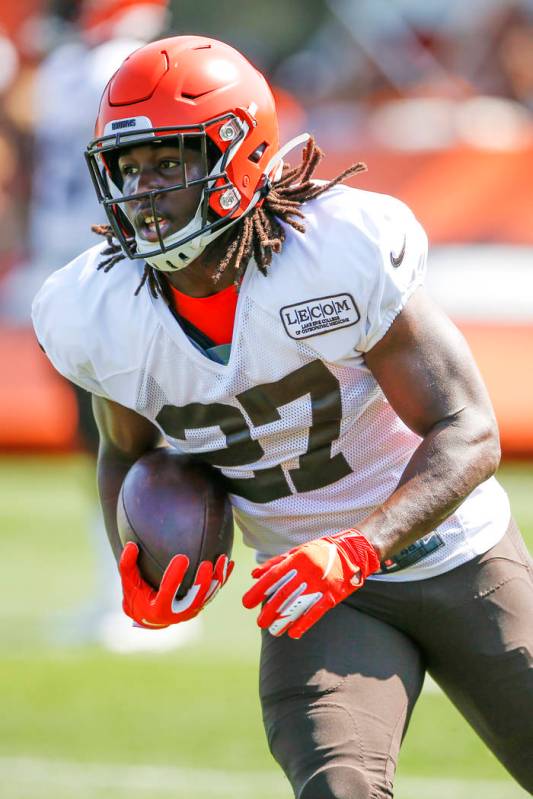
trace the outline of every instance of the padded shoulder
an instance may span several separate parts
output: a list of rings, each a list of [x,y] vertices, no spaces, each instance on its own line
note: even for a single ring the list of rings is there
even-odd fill
[[[286,239],[281,253],[273,259],[271,271],[266,279],[258,280],[257,302],[285,314],[284,325],[294,324],[287,332],[294,338],[303,338],[324,357],[336,359],[354,351],[362,353],[370,349],[380,340],[414,291],[424,281],[427,252],[427,237],[409,208],[399,200],[389,196],[338,186],[303,206],[305,233],[300,233],[285,225]],[[346,313],[338,321],[333,312],[330,320],[320,317],[313,301],[322,301],[322,314],[338,307]],[[316,314],[316,321],[307,318],[307,313]],[[305,322],[305,326],[296,324],[300,316]],[[333,305],[326,301],[337,298]]]
[[[107,273],[97,268],[104,258],[102,251],[106,245],[100,244],[83,253],[63,268],[53,273],[46,281],[35,298],[32,307],[32,318],[38,340],[56,369],[68,379],[92,393],[107,396],[104,384],[113,375],[135,369],[141,357],[143,336],[148,336],[155,323],[151,300],[146,290],[134,296],[142,274],[142,263],[125,259],[119,262]]]

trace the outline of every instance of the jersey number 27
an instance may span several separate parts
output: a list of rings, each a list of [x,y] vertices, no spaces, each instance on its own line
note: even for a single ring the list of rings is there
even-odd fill
[[[253,470],[253,478],[226,477],[229,491],[253,502],[264,503],[288,496],[295,492],[305,492],[324,487],[350,474],[352,470],[341,452],[332,457],[331,444],[339,438],[342,409],[339,381],[320,360],[314,360],[277,381],[255,386],[236,396],[255,428],[280,420],[279,408],[305,395],[310,395],[312,417],[306,452],[300,456],[298,468],[288,470],[293,489],[280,465]],[[242,466],[258,462],[265,453],[260,443],[252,438],[250,427],[239,408],[221,403],[191,403],[181,407],[165,405],[155,418],[167,435],[178,440],[185,440],[185,431],[218,426],[225,436],[226,446],[221,449],[200,454],[198,457],[219,468]]]

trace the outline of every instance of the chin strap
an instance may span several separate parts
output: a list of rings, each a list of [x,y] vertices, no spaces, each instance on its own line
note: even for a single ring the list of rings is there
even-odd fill
[[[250,213],[264,195],[265,189],[276,183],[281,177],[283,169],[283,159],[286,154],[299,145],[303,144],[310,139],[310,133],[302,133],[288,142],[276,153],[269,160],[262,173],[267,183],[256,190],[248,205],[240,215],[218,229],[204,235],[200,234],[188,242],[169,251],[145,258],[148,263],[154,268],[164,272],[174,272],[185,268],[203,252],[207,246]],[[170,247],[181,239],[201,229],[202,205],[205,199],[204,193],[194,216],[188,224],[168,237],[164,241],[166,247]],[[152,244],[136,237],[137,247],[137,252],[141,253],[150,251]],[[229,163],[244,140],[245,136],[237,143],[227,162]],[[220,168],[220,160],[211,171],[215,172]],[[245,135],[248,129],[248,124],[242,120],[241,125],[246,128]],[[273,178],[268,178],[276,166]],[[207,186],[211,188],[213,180]]]

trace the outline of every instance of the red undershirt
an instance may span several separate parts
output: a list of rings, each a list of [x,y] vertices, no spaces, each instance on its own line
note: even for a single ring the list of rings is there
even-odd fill
[[[179,291],[170,284],[175,309],[180,316],[184,318],[208,336],[217,345],[227,344],[231,343],[237,302],[238,298],[237,290],[233,284],[215,294],[205,297],[192,297]]]

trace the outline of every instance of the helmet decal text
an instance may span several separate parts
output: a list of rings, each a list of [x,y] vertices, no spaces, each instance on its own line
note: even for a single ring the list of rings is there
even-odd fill
[[[115,134],[127,130],[146,130],[153,127],[151,120],[145,116],[138,116],[124,119],[112,120],[105,125],[104,136]]]

